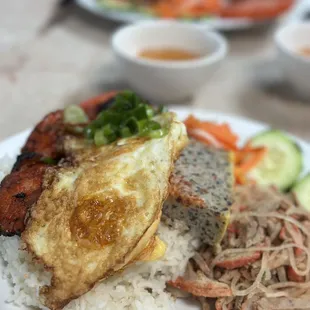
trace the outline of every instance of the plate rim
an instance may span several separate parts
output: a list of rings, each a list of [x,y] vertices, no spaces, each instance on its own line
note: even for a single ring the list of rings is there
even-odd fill
[[[102,7],[96,4],[96,0],[75,0],[78,5],[82,8],[98,16],[119,22],[130,23],[134,22],[150,20],[155,20],[159,18],[146,17],[146,15],[136,12],[123,12]],[[224,18],[214,17],[209,20],[197,21],[192,23],[199,26],[214,29],[225,31],[234,31],[246,29],[261,25],[267,24],[273,21],[273,20],[255,21],[248,18]],[[133,20],[138,17],[140,20]],[[277,19],[277,16],[274,20],[278,20]]]

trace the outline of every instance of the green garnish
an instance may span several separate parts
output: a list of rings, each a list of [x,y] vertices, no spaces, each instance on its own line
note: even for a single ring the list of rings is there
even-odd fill
[[[143,103],[141,98],[140,98],[134,93],[130,91],[123,91],[116,96],[115,101],[111,109],[117,112],[123,112],[132,110],[137,107],[141,102],[141,104]]]
[[[132,134],[133,135],[138,134],[140,132],[138,120],[134,117],[130,117],[125,121],[124,120],[123,125],[126,127],[128,127]]]
[[[76,105],[68,105],[64,110],[64,122],[70,124],[78,124],[87,123],[89,120],[86,114],[83,109]]]
[[[110,109],[108,110],[102,111],[92,123],[95,127],[99,127],[99,128],[105,125],[106,124],[110,123],[116,126],[119,126],[122,120],[122,116],[121,113],[119,113],[112,111]]]
[[[115,126],[109,123],[109,124],[106,125],[102,127],[102,130],[105,136],[110,136],[114,135],[117,129]]]
[[[126,138],[132,136],[132,134],[129,128],[130,127],[124,126],[126,127],[121,128],[120,133],[122,138]]]
[[[159,123],[152,119],[156,115],[163,113],[165,109],[161,107],[156,111],[143,100],[134,93],[130,91],[123,91],[116,96],[110,108],[103,111],[97,116],[97,118],[87,125],[84,129],[84,135],[88,140],[93,140],[96,146],[106,145],[107,144],[113,142],[119,138],[127,138],[133,136],[140,136],[152,138],[160,138],[166,135],[168,131],[167,129],[162,127]]]
[[[161,125],[157,122],[152,120],[143,120],[139,122],[139,132],[141,136],[150,136],[151,132],[156,130],[161,129]]]
[[[96,127],[91,124],[87,126],[84,129],[84,134],[85,138],[90,140],[94,138],[95,132]]]
[[[157,111],[157,114],[160,114],[168,112],[168,108],[164,105],[160,105]]]
[[[104,135],[103,130],[99,129],[95,132],[94,137],[94,142],[96,146],[99,146],[108,144],[109,142],[108,138]]]
[[[41,158],[41,161],[46,164],[52,165],[56,165],[57,164],[57,160],[54,159],[50,157],[45,157]]]
[[[165,136],[166,134],[167,136],[167,129],[156,129],[158,130],[150,131],[148,134],[149,137],[155,139],[161,138]]]

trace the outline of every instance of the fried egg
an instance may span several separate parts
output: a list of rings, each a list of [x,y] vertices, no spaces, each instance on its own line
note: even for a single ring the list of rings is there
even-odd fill
[[[187,143],[186,129],[173,113],[164,113],[162,120],[169,128],[167,136],[157,139],[134,137],[119,140],[106,146],[85,145],[73,138],[68,138],[64,145],[68,158],[60,167],[48,170],[45,175],[43,191],[37,203],[33,206],[28,223],[22,237],[29,251],[52,272],[51,285],[40,288],[40,297],[44,305],[51,309],[61,309],[72,300],[89,291],[97,282],[105,279],[138,260],[147,260],[158,259],[165,252],[165,246],[155,235],[160,219],[163,203],[168,194],[169,177],[173,168],[173,163]]]

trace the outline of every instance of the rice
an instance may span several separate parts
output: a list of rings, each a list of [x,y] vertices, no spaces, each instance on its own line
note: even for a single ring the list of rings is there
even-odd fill
[[[165,291],[166,282],[174,279],[183,273],[189,258],[193,255],[198,245],[198,241],[194,238],[188,230],[182,223],[178,222],[171,223],[167,219],[159,224],[158,235],[167,245],[167,250],[165,256],[160,260],[153,262],[139,263],[128,268],[121,274],[110,278],[107,280],[97,284],[92,290],[72,302],[63,309],[68,310],[80,310],[103,309],[107,310],[124,309],[136,310],[151,309],[176,309],[171,294]],[[0,256],[3,262],[2,273],[2,277],[7,280],[8,284],[12,286],[11,295],[7,301],[13,303],[18,306],[32,306],[44,308],[40,303],[38,297],[39,288],[44,285],[49,284],[51,279],[51,274],[44,270],[43,266],[37,263],[33,263],[31,255],[20,249],[22,246],[19,237],[6,237],[0,236]],[[0,159],[0,180],[9,172],[14,161],[13,159],[7,157]]]

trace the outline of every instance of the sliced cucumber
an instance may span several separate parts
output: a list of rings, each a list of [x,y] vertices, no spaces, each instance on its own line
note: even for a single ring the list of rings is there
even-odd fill
[[[309,174],[295,184],[292,190],[292,192],[296,195],[297,199],[302,206],[308,211],[310,211],[310,174]]]
[[[253,146],[265,146],[269,149],[261,163],[251,171],[249,176],[255,180],[259,184],[267,186],[270,185],[276,185],[279,189],[284,191],[290,188],[294,184],[302,170],[303,162],[302,153],[300,147],[289,137],[282,132],[277,130],[268,130],[258,135],[251,139],[250,144]]]

